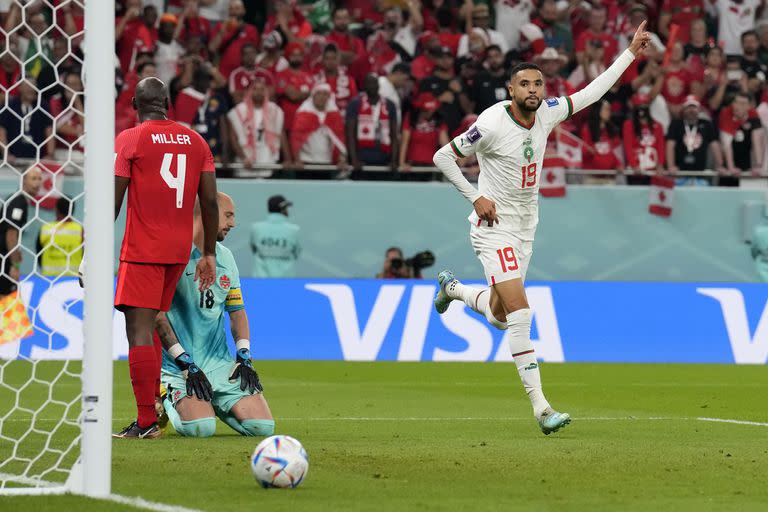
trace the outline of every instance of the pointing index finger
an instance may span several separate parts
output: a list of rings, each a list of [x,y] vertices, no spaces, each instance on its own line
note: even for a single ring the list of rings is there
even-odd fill
[[[637,30],[637,34],[642,34],[644,31],[647,24],[647,20],[643,20],[640,25],[639,25]]]

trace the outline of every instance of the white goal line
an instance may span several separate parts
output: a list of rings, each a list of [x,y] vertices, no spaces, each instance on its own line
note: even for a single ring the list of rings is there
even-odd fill
[[[393,421],[423,422],[478,421],[530,421],[533,417],[407,417],[365,417],[343,416],[331,416],[329,417],[278,417],[275,421],[315,421],[319,422],[330,421],[386,422]],[[593,417],[581,417],[577,416],[571,418],[576,421],[689,421],[693,420],[698,421],[754,426],[768,427],[768,422],[760,422],[747,420],[705,417],[659,416],[643,417],[639,416]],[[6,422],[30,422],[26,419],[13,418],[4,420]],[[118,422],[131,421],[132,418],[114,418]],[[39,418],[35,421],[57,421],[53,418]],[[0,474],[0,480],[2,480],[2,474]]]

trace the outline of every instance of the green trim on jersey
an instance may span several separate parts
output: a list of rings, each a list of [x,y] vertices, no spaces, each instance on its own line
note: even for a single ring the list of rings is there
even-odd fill
[[[527,130],[531,130],[535,124],[535,115],[533,121],[528,127],[521,121],[517,119],[511,109],[511,103],[504,109],[512,120],[518,125],[522,128]]]
[[[465,157],[459,150],[453,140],[452,141],[451,139],[450,144],[451,147],[458,157],[463,158]]]
[[[568,113],[566,119],[566,120],[570,118],[573,114],[573,110],[574,110],[572,101],[570,97],[566,95],[565,97],[568,108]]]

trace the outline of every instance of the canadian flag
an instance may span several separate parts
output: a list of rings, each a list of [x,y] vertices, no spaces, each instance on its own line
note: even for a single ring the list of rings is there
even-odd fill
[[[670,217],[672,213],[673,202],[674,198],[674,179],[662,176],[652,176],[651,181],[649,204],[649,213],[663,217]]]
[[[569,132],[558,127],[554,132],[555,146],[555,151],[545,155],[540,186],[540,194],[545,197],[564,197],[566,193],[566,168],[579,168],[582,163],[582,149],[583,141]]]
[[[544,164],[544,169],[541,176],[540,189],[540,194],[545,197],[564,197],[566,194],[566,184],[565,161],[558,157],[545,159]]]

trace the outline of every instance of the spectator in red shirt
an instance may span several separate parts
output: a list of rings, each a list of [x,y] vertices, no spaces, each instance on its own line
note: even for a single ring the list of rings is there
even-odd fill
[[[244,22],[245,8],[241,0],[232,0],[229,6],[229,17],[227,21],[219,24],[209,44],[209,52],[220,55],[219,67],[222,74],[226,77],[239,65],[241,48],[246,43],[259,45],[259,33],[255,26]]]
[[[256,65],[268,71],[274,75],[289,68],[288,60],[282,55],[282,46],[284,41],[279,32],[273,31],[265,35],[262,42],[262,53],[258,54],[256,58]]]
[[[312,26],[305,18],[297,7],[295,7],[292,0],[276,0],[274,4],[275,8],[275,14],[269,17],[264,28],[265,34],[274,30],[279,30],[287,42],[303,42],[303,40],[312,34]]]
[[[706,106],[710,112],[715,112],[719,110],[723,101],[728,83],[725,67],[724,51],[718,46],[711,46],[707,52],[704,59],[704,70],[702,74],[702,97],[707,99]]]
[[[336,7],[333,12],[333,29],[327,36],[327,41],[334,44],[338,48],[340,59],[342,65],[349,65],[359,58],[367,59],[367,53],[363,41],[349,32],[349,26],[351,19],[349,11],[346,7]]]
[[[430,92],[421,92],[413,103],[413,110],[403,121],[402,135],[399,156],[399,171],[411,171],[411,165],[431,166],[434,153],[439,148],[449,143],[447,127],[440,119],[437,113],[440,103]]]
[[[458,33],[455,28],[455,16],[451,9],[444,5],[436,9],[435,16],[437,23],[437,36],[439,39],[439,45],[450,48],[455,56],[457,53],[459,44],[462,34]]]
[[[295,112],[308,97],[314,84],[314,80],[308,72],[302,70],[304,59],[304,49],[301,43],[292,42],[286,46],[285,51],[290,67],[276,75],[276,88],[277,102],[283,111],[286,131],[290,132]]]
[[[13,43],[11,43],[11,50],[6,52],[6,38],[0,39],[0,46],[2,49],[2,54],[0,54],[0,100],[4,100],[6,93],[10,89],[19,81],[21,70],[18,60],[13,56]],[[18,87],[10,91],[10,95],[18,94]]]
[[[393,41],[397,29],[397,25],[392,23],[385,23],[382,28],[374,33],[368,38],[366,46],[370,68],[370,72],[380,75],[388,73],[396,63],[401,61],[400,56],[392,49],[392,45],[397,44]]]
[[[425,32],[420,39],[420,43],[424,52],[414,58],[411,64],[411,72],[415,80],[420,81],[431,75],[435,67],[435,61],[440,58],[441,48],[439,38],[434,32]]]
[[[228,89],[234,104],[239,103],[243,98],[246,92],[257,78],[262,78],[270,89],[274,87],[275,83],[274,75],[269,71],[256,65],[257,50],[255,45],[246,42],[241,48],[241,65],[237,68],[229,75],[228,84]]]
[[[141,16],[142,12],[141,8],[142,0],[126,0],[124,16],[118,18],[115,31],[118,58],[119,58],[121,70],[127,72],[134,68],[137,53],[149,51],[153,48],[154,41],[152,33]],[[145,9],[145,16],[154,10],[156,20],[157,12],[153,7],[147,14]]]
[[[627,164],[628,168],[634,170],[635,174],[627,176],[627,185],[646,185],[650,183],[650,177],[642,174],[643,171],[654,171],[660,173],[664,167],[665,157],[665,142],[664,131],[661,124],[651,119],[649,105],[651,100],[647,95],[636,94],[632,99],[633,111],[632,118],[625,120],[622,131]]]
[[[581,137],[584,143],[582,147],[582,165],[585,170],[619,170],[623,168],[623,164],[619,156],[622,148],[622,143],[618,127],[611,120],[612,111],[610,102],[601,99],[591,107],[588,123],[583,124],[581,131]],[[614,176],[596,178],[601,181],[614,182]]]
[[[688,95],[699,91],[700,83],[693,75],[685,65],[684,56],[684,51],[682,43],[678,42],[673,47],[668,65],[665,69],[664,78],[661,94],[666,100],[670,113],[674,119],[679,118],[683,107],[683,102]]]
[[[349,101],[357,95],[358,91],[356,83],[348,73],[346,67],[340,64],[340,53],[334,44],[328,44],[323,51],[322,64],[322,69],[315,77],[316,83],[327,83],[330,87],[335,99],[335,103],[339,110],[344,112]]]
[[[658,24],[658,33],[666,40],[669,36],[669,28],[671,24],[675,24],[679,26],[678,38],[683,44],[688,43],[691,25],[696,19],[703,19],[705,12],[704,0],[664,0]]]
[[[606,32],[606,27],[607,11],[605,6],[593,6],[589,15],[589,28],[581,33],[575,43],[576,57],[577,61],[583,64],[585,57],[585,53],[588,42],[597,40],[602,43],[604,50],[604,64],[608,66],[612,63],[616,55],[617,49],[617,41]]]
[[[212,29],[210,21],[199,14],[199,0],[186,0],[184,7],[178,17],[178,24],[174,38],[184,41],[191,37],[199,39],[204,46],[207,46],[212,36]]]
[[[134,127],[138,124],[138,116],[137,111],[132,108],[132,102],[138,82],[145,78],[152,77],[156,77],[156,68],[153,61],[148,57],[142,57],[137,65],[135,70],[126,74],[122,91],[118,95],[115,112],[115,123],[116,121],[115,133],[117,134],[126,129]]]

